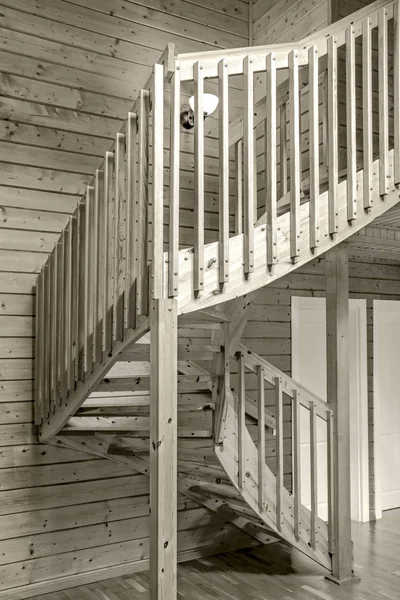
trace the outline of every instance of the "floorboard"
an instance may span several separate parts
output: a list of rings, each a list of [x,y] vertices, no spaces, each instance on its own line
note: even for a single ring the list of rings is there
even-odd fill
[[[361,582],[338,587],[324,579],[325,570],[303,555],[283,542],[250,550],[243,550],[192,561],[178,566],[178,599],[197,600],[392,600],[399,600],[400,593],[400,509],[386,512],[382,520],[365,524],[353,523],[356,574],[361,578]],[[148,600],[148,573],[144,572],[38,597],[34,600]]]

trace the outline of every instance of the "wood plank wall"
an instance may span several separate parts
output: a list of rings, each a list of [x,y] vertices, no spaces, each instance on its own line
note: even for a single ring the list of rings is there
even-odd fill
[[[329,9],[327,0],[255,0],[253,7],[254,37],[254,44],[257,45],[296,41],[324,27],[328,24],[328,13]]]
[[[323,256],[301,268],[297,271],[260,290],[255,304],[252,308],[249,321],[245,331],[244,343],[279,368],[291,375],[291,300],[293,296],[325,297],[325,261]],[[373,520],[375,512],[373,457],[374,459],[373,430],[374,417],[373,390],[373,315],[372,304],[374,299],[400,300],[400,265],[372,262],[363,262],[351,260],[349,266],[349,286],[351,298],[366,299],[367,303],[368,381],[369,441],[370,499],[370,515]],[[289,455],[286,461],[286,474],[288,474]]]
[[[80,577],[97,569],[105,570],[146,556],[148,528],[148,482],[142,477],[101,459],[87,460],[87,456],[78,452],[38,445],[32,419],[34,348],[34,299],[36,276],[57,238],[85,185],[93,175],[156,60],[168,42],[176,42],[179,52],[248,45],[248,0],[140,0],[0,0],[0,374],[0,597],[13,598],[11,592],[1,591],[60,577]],[[233,529],[217,523],[191,502],[180,500],[181,549],[197,548],[234,539]],[[216,177],[213,171],[209,180],[210,198],[216,187]],[[206,164],[210,171],[214,162],[211,157]],[[186,164],[191,165],[190,152],[186,157]],[[189,188],[187,205],[192,201]]]

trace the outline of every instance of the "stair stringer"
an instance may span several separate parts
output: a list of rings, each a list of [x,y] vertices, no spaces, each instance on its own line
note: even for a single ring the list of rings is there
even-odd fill
[[[293,496],[283,487],[282,508],[283,523],[280,532],[276,526],[276,478],[268,466],[264,464],[265,476],[265,492],[264,497],[268,499],[263,510],[260,509],[258,502],[258,462],[257,449],[247,429],[244,432],[244,442],[246,462],[245,469],[246,475],[243,487],[239,486],[238,475],[238,413],[237,402],[232,394],[227,394],[225,401],[225,415],[222,433],[222,444],[215,444],[215,453],[230,480],[250,508],[270,529],[305,554],[331,571],[331,556],[328,550],[328,531],[327,524],[318,517],[316,545],[316,550],[311,549],[309,531],[305,528],[304,523],[310,523],[310,512],[305,506],[301,505],[301,522],[299,539],[296,539],[292,523],[293,507]]]
[[[300,208],[300,220],[299,257],[293,262],[290,249],[290,233],[291,219],[290,212],[286,212],[277,218],[277,262],[269,269],[267,263],[266,225],[262,224],[254,228],[254,251],[253,255],[254,269],[246,278],[243,268],[245,263],[244,248],[244,234],[237,235],[229,239],[229,262],[228,267],[229,279],[221,289],[219,281],[219,242],[208,243],[204,249],[204,289],[198,297],[194,290],[194,257],[193,248],[182,249],[179,254],[179,281],[178,314],[185,314],[228,301],[263,287],[281,278],[343,242],[400,202],[399,186],[395,184],[393,175],[394,151],[390,150],[388,154],[389,173],[388,180],[388,193],[381,197],[379,193],[379,160],[375,160],[372,166],[372,184],[371,189],[372,207],[365,210],[363,206],[363,170],[358,171],[356,179],[357,191],[357,218],[349,223],[347,216],[347,180],[343,180],[337,187],[337,234],[329,234],[329,191],[322,192],[319,198],[319,245],[311,251],[310,247],[309,224],[309,202],[303,203]],[[165,280],[167,283],[168,252],[164,256],[165,268]]]

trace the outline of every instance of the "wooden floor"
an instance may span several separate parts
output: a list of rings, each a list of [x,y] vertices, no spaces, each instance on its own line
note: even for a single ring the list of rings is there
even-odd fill
[[[361,582],[338,587],[324,579],[325,571],[299,552],[282,543],[273,544],[263,548],[236,552],[193,561],[179,566],[179,590],[178,597],[190,600],[382,600],[400,600],[400,509],[385,513],[384,518],[376,523],[354,524],[353,536],[355,547],[355,573],[361,577]],[[35,600],[148,600],[148,576],[145,572],[138,574],[38,597]]]

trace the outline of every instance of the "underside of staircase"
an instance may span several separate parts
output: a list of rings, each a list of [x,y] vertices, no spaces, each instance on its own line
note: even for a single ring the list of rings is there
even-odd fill
[[[346,336],[348,300],[345,241],[400,201],[400,3],[379,0],[353,15],[297,43],[174,56],[173,46],[166,49],[120,131],[39,276],[36,297],[36,418],[40,441],[74,448],[118,462],[150,477],[151,518],[150,559],[152,600],[176,599],[176,497],[180,493],[216,513],[263,544],[283,539],[322,565],[339,580],[352,577],[351,539],[346,527],[348,496],[343,494],[343,471],[347,471],[347,445],[337,442],[346,424]],[[240,343],[256,291],[325,253],[330,257],[328,361],[332,376],[326,403]],[[219,95],[218,134],[219,228],[210,241],[205,233],[205,205],[209,198],[203,163],[209,144],[203,112],[205,88]],[[181,192],[189,180],[179,161],[189,142],[193,147],[193,243],[188,247],[181,237],[180,210],[186,206]],[[317,487],[317,432],[323,431],[326,448],[326,514],[319,509]],[[194,130],[182,137],[179,112],[188,84],[194,89]],[[233,123],[228,119],[232,84],[241,81],[244,114]],[[301,420],[308,422],[310,453],[305,465],[301,449]],[[345,67],[346,112],[338,110],[339,78]],[[307,468],[311,489],[310,501],[302,500],[301,471]],[[265,91],[257,99],[253,80],[260,76]],[[169,140],[168,160],[164,151],[164,139]],[[373,151],[377,135],[379,151]]]

